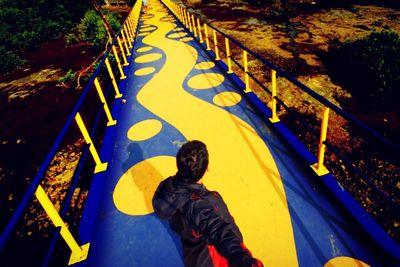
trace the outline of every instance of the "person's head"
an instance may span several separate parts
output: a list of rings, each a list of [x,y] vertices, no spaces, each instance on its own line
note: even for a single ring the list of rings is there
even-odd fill
[[[208,152],[205,144],[200,141],[194,140],[186,143],[180,148],[176,157],[178,170],[177,176],[184,181],[194,183],[201,179],[205,172],[208,166]]]

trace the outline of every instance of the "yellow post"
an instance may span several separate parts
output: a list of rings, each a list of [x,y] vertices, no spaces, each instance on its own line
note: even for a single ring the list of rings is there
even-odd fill
[[[249,84],[248,66],[247,50],[243,50],[244,69],[245,75],[245,91],[246,93],[251,92],[251,90]]]
[[[120,60],[118,54],[114,45],[113,46],[112,48],[114,56],[117,62],[118,67],[121,74],[120,80],[121,78],[121,80],[126,78],[126,77],[122,68]]]
[[[113,86],[115,91],[115,98],[121,98],[122,96],[122,94],[120,92],[114,76],[110,63],[107,57],[105,61],[107,68],[107,69],[109,73],[110,77],[112,81]]]
[[[68,265],[71,265],[84,260],[87,258],[90,245],[90,242],[80,247],[75,240],[68,228],[60,216],[52,203],[46,194],[44,190],[40,184],[36,190],[35,194],[39,202],[42,206],[52,222],[57,227],[61,227],[60,233],[63,238],[71,250],[71,254],[70,259]]]
[[[217,40],[216,33],[216,32],[213,28],[213,33],[214,45],[216,58],[214,59],[218,60],[222,59],[219,56],[219,52]]]
[[[97,77],[96,76],[94,83],[100,99],[103,104],[104,110],[106,114],[108,120],[107,125],[108,126],[112,126],[116,124],[117,122],[117,121],[113,119],[107,103],[102,90],[99,82]]]
[[[124,62],[123,66],[127,66],[130,64],[127,61],[127,60],[122,44],[119,36],[117,36],[117,39],[121,54]]]
[[[189,12],[187,10],[188,17],[187,15],[188,19],[189,28],[190,32],[194,31],[192,29],[191,21],[191,17],[189,16],[191,16]]]
[[[108,163],[106,162],[101,162],[100,158],[95,148],[91,138],[87,130],[81,117],[79,112],[75,115],[75,119],[82,134],[84,138],[86,143],[89,145],[89,149],[91,153],[96,164],[96,165],[94,173],[98,173],[106,170],[107,168]]]
[[[326,147],[324,143],[326,140],[328,123],[329,115],[329,108],[325,107],[321,124],[321,129],[319,145],[318,154],[318,160],[316,164],[311,165],[312,169],[316,172],[318,176],[322,176],[329,173],[329,172],[323,164],[324,159],[325,147]]]
[[[126,26],[130,24],[129,23],[128,21],[125,25],[124,23],[124,28],[128,39],[127,42],[128,40],[128,45],[129,49],[133,47],[132,45],[133,37],[131,34],[131,33],[128,26]]]
[[[185,21],[183,9],[184,8],[180,7],[180,19],[183,24],[185,23]]]
[[[193,14],[191,18],[192,18],[192,19],[194,34],[194,36],[197,37],[197,29],[195,21],[195,18]]]
[[[122,40],[123,38],[125,48],[127,53],[126,55],[129,56],[131,55],[127,42],[127,38],[126,38],[124,29],[121,30]]]
[[[276,110],[276,106],[277,102],[275,98],[276,96],[276,72],[277,71],[273,70],[271,72],[272,93],[272,105],[271,110],[272,108],[272,116],[269,120],[273,123],[275,123],[280,121],[278,117],[277,118]]]
[[[206,48],[207,46],[206,50],[208,51],[211,50],[209,42],[208,33],[208,28],[206,23],[204,23],[205,36],[206,42]]]
[[[197,18],[198,29],[200,41],[200,43],[203,43],[204,42],[202,36],[201,26],[199,18]]]
[[[188,27],[187,21],[187,17],[186,10],[187,9],[182,10],[184,23],[185,26]]]
[[[227,55],[228,69],[227,73],[230,74],[232,74],[233,73],[231,65],[231,56],[229,43],[229,39],[225,37],[226,53]]]

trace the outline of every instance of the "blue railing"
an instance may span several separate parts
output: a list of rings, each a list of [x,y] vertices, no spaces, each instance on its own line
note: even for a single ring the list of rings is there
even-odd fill
[[[374,154],[388,167],[396,170],[393,179],[400,173],[400,164],[398,156],[400,152],[400,146],[356,118],[319,94],[282,69],[233,38],[227,35],[213,26],[201,20],[191,13],[182,5],[178,5],[169,0],[161,0],[181,24],[191,35],[209,54],[215,61],[246,93],[260,111],[274,123],[275,129],[283,135],[297,152],[309,163],[325,183],[379,244],[387,249],[395,258],[400,258],[400,246],[370,217],[361,206],[359,202],[354,201],[355,196],[351,197],[343,190],[347,188],[345,181],[350,178],[357,182],[366,183],[376,196],[383,201],[382,207],[387,207],[392,214],[397,214],[400,210],[400,201],[399,196],[393,188],[377,186],[376,181],[385,183],[384,179],[358,162],[365,157],[367,162],[369,156],[368,152],[361,153],[359,148],[353,148],[360,158],[352,160],[341,144],[334,144],[330,139],[334,133],[327,134],[330,110],[346,122],[342,129],[351,136],[356,135],[362,142],[361,147],[367,144],[382,148]],[[310,96],[316,105],[320,106],[324,114],[322,121],[326,121],[325,125],[310,124],[310,118],[301,113],[285,99],[279,95],[280,90],[294,90],[289,87],[277,88],[276,83],[277,77],[290,83],[296,88]],[[270,82],[253,74],[248,65],[248,56],[259,62],[267,70],[271,71]],[[249,80],[255,83],[254,87],[261,88],[261,94],[270,96],[269,109],[253,92]],[[301,125],[301,133],[298,132],[288,120],[290,118]],[[304,137],[305,133],[313,140],[320,139],[312,144]],[[334,177],[324,166],[324,159],[329,170],[338,177]],[[313,114],[311,121],[316,121],[319,114]],[[276,110],[278,106],[282,108],[279,117]],[[382,215],[374,218],[378,220],[384,218],[386,214]],[[296,99],[296,103],[301,103],[305,99]],[[318,153],[309,153],[314,150],[318,150]],[[231,53],[233,44],[235,53]],[[335,121],[331,121],[329,125],[334,125]],[[320,136],[318,136],[318,128],[320,128]],[[339,172],[345,167],[344,173]],[[325,146],[328,150],[325,156]],[[346,144],[349,149],[352,145]],[[235,67],[231,66],[233,61]],[[381,168],[376,166],[375,170]],[[386,191],[391,191],[389,195]]]
[[[64,217],[70,207],[74,192],[78,184],[79,177],[82,175],[87,158],[88,153],[91,152],[93,157],[96,158],[97,151],[91,151],[95,148],[93,138],[99,132],[101,119],[104,111],[105,111],[110,124],[110,115],[107,100],[109,101],[113,86],[115,93],[115,98],[121,97],[118,87],[118,79],[115,75],[120,75],[122,80],[125,76],[123,66],[127,65],[126,56],[130,54],[130,50],[137,34],[137,26],[140,14],[141,6],[141,1],[137,1],[114,39],[109,41],[109,45],[104,54],[97,68],[91,77],[59,134],[36,174],[30,183],[25,193],[1,233],[0,240],[0,252],[3,253],[6,249],[12,235],[16,230],[29,205],[32,203],[34,195],[43,182],[49,167],[60,149],[67,136],[73,130],[74,120],[76,121],[85,139],[86,143],[70,183],[66,196],[63,200],[59,214],[60,218]],[[85,137],[86,126],[78,121],[77,117],[81,111],[90,94],[95,86],[101,100],[95,117],[91,124],[91,131]],[[43,267],[48,265],[60,234],[61,227],[57,225],[57,227],[52,239],[46,256],[43,260]],[[108,73],[108,77],[102,77],[103,83],[98,83],[100,76],[100,72],[107,67]],[[103,92],[100,84],[105,84],[107,89]],[[110,64],[110,59],[114,60],[114,67]],[[15,257],[21,257],[20,253]],[[1,258],[3,264],[5,259]],[[73,255],[74,250],[71,248]]]

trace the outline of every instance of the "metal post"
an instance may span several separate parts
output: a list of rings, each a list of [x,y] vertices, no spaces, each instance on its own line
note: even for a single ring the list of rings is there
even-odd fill
[[[120,60],[118,54],[114,45],[113,46],[112,48],[114,56],[117,62],[118,67],[121,74],[120,80],[121,78],[121,80],[126,78],[126,77],[122,68]]]
[[[131,35],[131,31],[130,31],[128,26],[126,26],[130,23],[128,21],[125,25],[124,23],[124,28],[128,39],[127,42],[128,40],[128,45],[129,49],[133,47],[132,43],[133,41],[133,36]]]
[[[191,17],[189,16],[191,16],[187,10],[188,16],[188,20],[189,28],[190,32],[194,31],[192,29],[191,21]]]
[[[216,57],[215,60],[220,60],[221,58],[219,56],[219,52],[218,45],[217,41],[216,32],[213,28],[213,35],[214,43],[215,53]]]
[[[96,164],[96,165],[94,173],[98,173],[106,170],[107,168],[108,163],[106,162],[101,162],[99,155],[86,128],[82,119],[79,112],[75,115],[75,119],[82,134],[84,138],[86,143],[89,145],[89,149],[91,153]]]
[[[124,42],[125,50],[126,48],[127,54],[125,55],[129,56],[131,55],[127,42],[127,38],[126,38],[124,29],[122,29],[121,32],[122,38]]]
[[[329,172],[323,164],[324,159],[325,147],[326,147],[324,143],[326,140],[328,123],[329,115],[329,108],[325,107],[321,124],[321,129],[319,145],[318,154],[318,160],[316,164],[311,165],[312,169],[316,172],[318,176],[321,176],[329,173]]]
[[[197,29],[194,15],[192,15],[191,19],[192,17],[192,19],[194,34],[194,36],[197,37]]]
[[[211,50],[209,42],[208,33],[208,28],[206,23],[204,23],[205,36],[206,42],[206,49],[207,51]]]
[[[200,41],[200,43],[204,43],[202,36],[201,27],[200,21],[198,17],[197,19],[198,29]]]
[[[104,110],[106,114],[108,120],[107,125],[108,126],[116,125],[117,121],[113,119],[107,103],[102,90],[99,82],[97,77],[96,76],[94,83],[100,99],[103,104]]]
[[[187,12],[185,8],[183,11],[182,9],[183,17],[184,25],[185,25],[187,29],[188,26],[187,20],[187,16],[186,12]]]
[[[66,225],[63,221],[59,214],[45,192],[40,184],[36,190],[35,194],[39,202],[42,206],[52,222],[57,227],[61,227],[60,233],[63,238],[71,250],[71,254],[68,266],[84,260],[87,258],[90,245],[90,242],[82,246],[79,246]]]
[[[124,62],[123,66],[127,66],[130,64],[127,61],[127,60],[122,44],[119,36],[117,36],[117,39],[121,54]]]
[[[251,90],[249,84],[248,66],[247,50],[243,50],[244,69],[245,77],[245,91],[246,93],[251,92]]]
[[[110,63],[108,59],[108,56],[105,61],[107,69],[109,73],[115,92],[116,93],[115,98],[121,98],[122,96],[122,94],[120,92],[114,76]]]
[[[231,65],[231,56],[229,43],[229,39],[225,37],[226,53],[227,55],[228,69],[227,73],[230,74],[232,74],[233,73]]]
[[[272,108],[271,106],[272,112],[272,116],[269,120],[273,123],[279,122],[280,121],[278,117],[277,118],[276,109],[277,102],[275,96],[276,98],[276,72],[277,71],[273,70],[271,72],[272,93]]]

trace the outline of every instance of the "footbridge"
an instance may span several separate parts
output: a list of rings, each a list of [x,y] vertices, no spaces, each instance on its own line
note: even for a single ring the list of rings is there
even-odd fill
[[[72,112],[63,129],[20,203],[1,234],[0,247],[2,253],[1,266],[14,266],[32,252],[17,249],[21,225],[25,225],[24,218],[30,204],[34,202],[46,211],[55,227],[46,244],[33,245],[32,250],[38,249],[44,253],[34,253],[35,266],[164,266],[183,267],[181,240],[170,228],[167,222],[156,217],[151,202],[155,189],[163,179],[176,173],[175,156],[181,145],[189,140],[200,140],[207,144],[210,156],[210,166],[204,178],[205,187],[221,193],[243,234],[245,245],[267,266],[399,266],[400,246],[384,231],[382,226],[349,194],[333,173],[335,161],[338,166],[346,165],[347,173],[362,179],[398,213],[398,206],[391,196],[387,196],[348,158],[329,139],[331,126],[338,116],[365,134],[370,135],[384,146],[399,152],[398,147],[250,49],[169,0],[150,0],[144,13],[140,0],[136,3],[116,38],[110,44],[99,66]],[[46,173],[56,154],[68,139],[69,132],[83,136],[86,144],[80,154],[80,159],[62,203],[57,207],[50,201],[45,179]],[[300,113],[292,112],[281,91],[300,90],[307,100],[318,104],[317,127],[310,126]],[[87,181],[88,194],[78,226],[66,222],[73,210],[71,203],[82,180]],[[101,103],[97,116],[88,116],[84,105],[89,101]],[[268,74],[260,79],[252,70],[254,61],[260,62]],[[311,136],[315,143],[311,147],[300,137]],[[282,88],[283,79],[297,88]],[[60,264],[63,255],[67,255],[64,263]],[[332,161],[327,164],[328,152]]]

